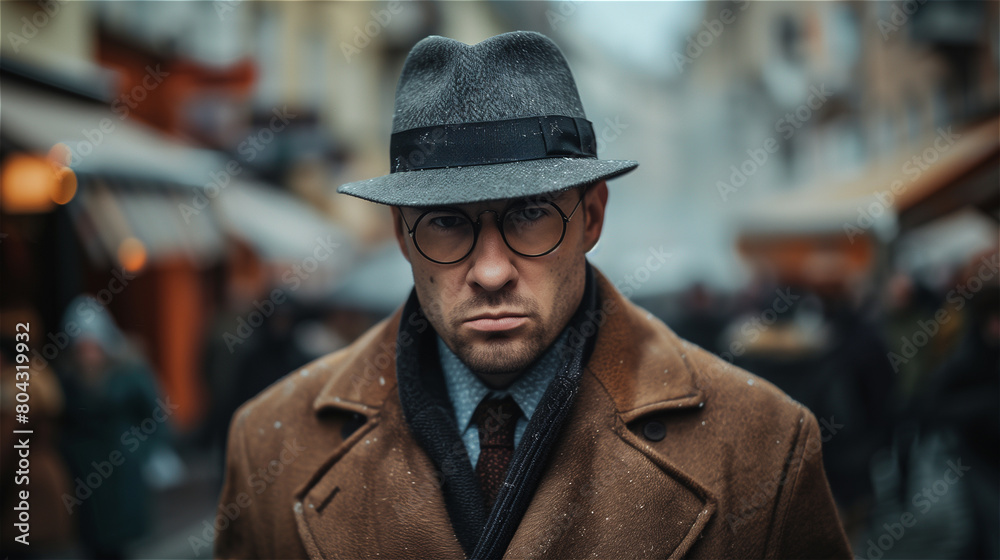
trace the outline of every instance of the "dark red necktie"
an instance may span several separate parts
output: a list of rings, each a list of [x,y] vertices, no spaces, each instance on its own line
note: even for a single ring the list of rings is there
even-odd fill
[[[487,399],[481,402],[473,415],[473,419],[479,429],[480,452],[476,468],[476,474],[485,497],[487,510],[491,509],[504,479],[505,473],[514,451],[514,437],[517,420],[521,415],[521,411],[511,396],[500,399]]]

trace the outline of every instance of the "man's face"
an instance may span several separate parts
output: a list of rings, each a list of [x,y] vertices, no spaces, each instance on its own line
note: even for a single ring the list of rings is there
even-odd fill
[[[525,257],[513,252],[503,240],[492,213],[481,214],[481,228],[475,246],[467,257],[453,264],[438,264],[427,259],[417,250],[398,215],[394,216],[396,236],[404,255],[411,264],[417,295],[425,313],[438,334],[453,352],[488,385],[497,388],[507,386],[554,342],[580,303],[585,285],[585,253],[595,245],[600,236],[608,193],[603,181],[588,189],[579,208],[566,226],[565,236],[555,251],[539,257]],[[513,201],[503,200],[456,206],[474,219],[487,209],[501,214]],[[553,196],[551,200],[568,216],[581,197],[581,189],[573,189]],[[425,208],[394,209],[412,227]]]

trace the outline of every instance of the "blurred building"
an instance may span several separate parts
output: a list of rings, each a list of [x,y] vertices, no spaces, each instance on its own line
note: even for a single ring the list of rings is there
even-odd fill
[[[257,80],[257,65],[249,56],[211,57],[227,48],[212,46],[232,25],[192,33],[182,16],[186,8],[155,3],[132,11],[127,4],[97,3],[51,4],[4,2],[4,35],[25,37],[25,41],[4,42],[2,105],[3,216],[6,241],[1,248],[5,273],[4,307],[30,305],[40,311],[38,366],[59,358],[67,334],[56,332],[65,306],[78,292],[92,293],[107,306],[154,363],[165,392],[182,405],[177,417],[178,426],[189,429],[204,415],[207,402],[201,360],[205,327],[218,309],[228,304],[223,286],[240,282],[240,268],[231,263],[229,247],[235,242],[247,243],[265,271],[245,303],[265,302],[276,288],[289,294],[288,298],[307,302],[327,297],[353,258],[353,240],[328,217],[285,189],[282,182],[295,164],[296,142],[324,146],[314,118],[296,122],[298,108],[283,106],[266,115],[253,110],[251,90]],[[161,33],[165,21],[174,21],[173,33]],[[210,3],[191,3],[192,10],[212,8]],[[325,247],[332,258],[312,257]]]

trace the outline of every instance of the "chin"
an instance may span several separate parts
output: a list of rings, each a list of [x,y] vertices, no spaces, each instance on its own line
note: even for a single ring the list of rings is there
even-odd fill
[[[545,348],[540,347],[541,337],[530,336],[519,339],[513,339],[506,337],[495,337],[476,342],[464,341],[460,342],[455,354],[473,371],[483,374],[509,374],[522,371],[534,361]]]

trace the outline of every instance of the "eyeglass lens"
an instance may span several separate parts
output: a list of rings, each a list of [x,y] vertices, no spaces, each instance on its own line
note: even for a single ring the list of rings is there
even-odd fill
[[[508,209],[503,213],[502,234],[508,246],[514,251],[524,256],[539,256],[551,251],[559,244],[563,236],[565,226],[563,216],[555,205],[548,201],[522,203]],[[414,227],[414,243],[424,256],[440,263],[450,263],[460,260],[470,253],[476,240],[475,225],[466,214],[455,210],[442,210],[429,211],[420,217]]]

